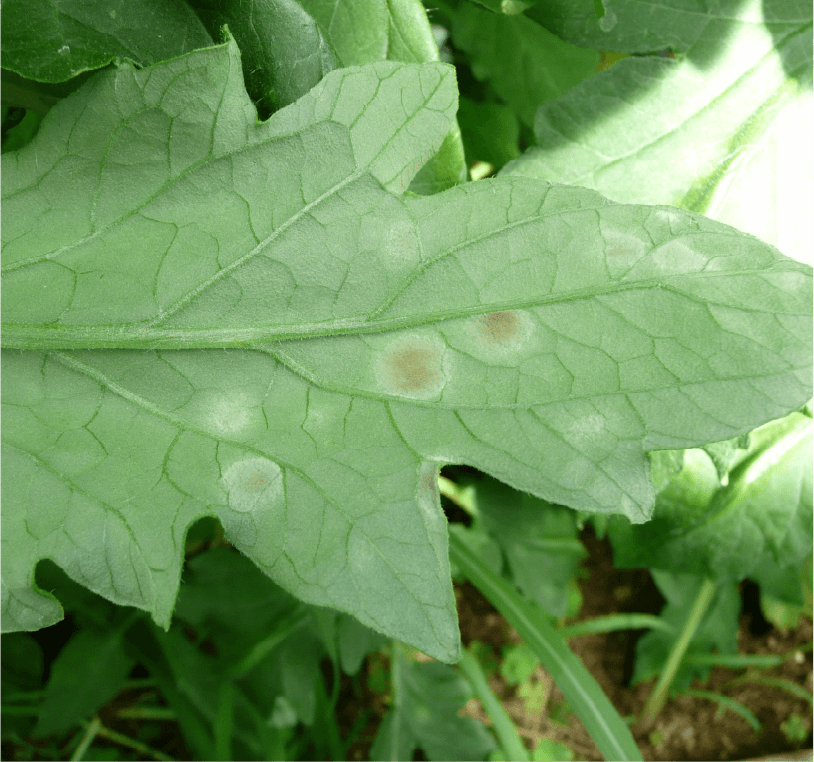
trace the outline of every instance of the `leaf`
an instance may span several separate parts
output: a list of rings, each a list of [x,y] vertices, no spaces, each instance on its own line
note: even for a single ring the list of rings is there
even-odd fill
[[[456,101],[451,67],[382,63],[330,73],[305,97],[260,125],[242,84],[237,49],[229,43],[139,71],[127,67],[100,73],[50,111],[33,143],[4,157],[4,180],[4,359],[4,627],[42,627],[59,619],[57,602],[31,587],[36,560],[50,556],[73,578],[112,601],[145,609],[165,628],[171,620],[186,530],[203,515],[218,516],[229,539],[279,585],[303,601],[351,613],[364,624],[454,662],[459,646],[437,479],[440,462],[465,462],[551,502],[646,520],[654,503],[644,450],[690,446],[733,437],[810,399],[810,269],[729,228],[677,210],[612,205],[596,193],[516,178],[474,183],[426,198],[398,195],[448,132]]]
[[[506,554],[513,581],[526,596],[540,604],[543,609],[556,616],[566,616],[569,600],[569,588],[579,563],[587,554],[577,536],[576,515],[571,509],[550,504],[512,489],[492,479],[485,478],[478,483],[478,516]]]
[[[498,94],[526,124],[533,125],[536,108],[541,104],[559,97],[575,85],[594,74],[600,59],[597,51],[580,49],[563,41],[523,15],[507,16],[488,12],[470,3],[463,2],[455,13],[452,31],[454,44],[467,53],[472,70],[478,79],[487,80]]]
[[[702,26],[683,44],[674,46],[687,52],[682,59],[630,57],[620,61],[605,72],[576,86],[559,100],[541,105],[535,120],[536,146],[501,172],[593,188],[620,203],[668,204],[696,211],[760,237],[801,261],[810,262],[814,229],[809,211],[814,200],[808,178],[813,170],[809,147],[814,139],[811,76],[811,7],[779,0],[728,3],[713,17],[698,13],[694,1],[666,5],[647,4],[654,17],[666,12],[676,17],[674,23],[644,26],[637,14],[633,31],[661,29],[670,34],[683,34],[679,18]],[[641,13],[642,2],[613,4],[621,20],[621,7]],[[605,49],[621,50],[609,41]]]
[[[810,6],[800,0],[773,0],[763,3],[758,0],[725,0],[712,8],[702,7],[694,0],[672,0],[668,3],[651,0],[600,0],[602,13],[597,13],[597,0],[546,0],[537,4],[526,14],[571,44],[583,47],[630,53],[648,53],[669,49],[678,54],[691,51],[702,38],[717,39],[721,48],[726,47],[728,30],[733,22],[753,27],[765,21],[781,28],[787,24],[803,23],[810,18]]]
[[[520,762],[528,762],[530,756],[518,734],[516,726],[489,685],[486,673],[476,656],[471,654],[471,643],[469,649],[462,649],[461,659],[458,663],[458,668],[466,678],[484,710],[491,721],[493,730],[504,753],[505,758]]]
[[[246,89],[263,114],[267,115],[284,106],[291,104],[317,85],[325,74],[337,67],[336,56],[315,19],[295,0],[188,0],[212,37],[218,41],[221,37],[221,29],[226,23],[240,46]]]
[[[115,629],[102,632],[86,629],[75,633],[54,660],[34,735],[40,737],[64,731],[94,713],[116,695],[123,687],[134,664],[123,648],[121,631]]]
[[[337,638],[340,661],[343,671],[349,675],[356,675],[362,667],[364,657],[369,653],[381,649],[387,642],[384,637],[363,625],[357,619],[341,614],[337,614]]]
[[[307,0],[302,0],[302,4],[317,21],[336,53],[340,64],[347,67],[385,60],[413,63],[438,62],[439,54],[423,4],[417,0]],[[410,187],[412,193],[427,194],[441,191],[468,179],[461,137],[457,124],[453,121],[450,130],[435,155],[424,155],[421,160],[422,165]]]
[[[745,460],[730,473],[728,486],[719,488],[716,471],[708,457],[698,451],[687,452],[692,463],[658,496],[654,519],[645,525],[633,527],[622,519],[611,519],[609,533],[613,545],[615,564],[624,567],[650,567],[702,575],[717,581],[740,581],[751,573],[766,552],[782,565],[797,565],[811,553],[812,509],[812,477],[811,470],[813,421],[796,412],[786,420],[781,436],[769,443],[756,446]]]
[[[450,539],[450,554],[452,559],[464,572],[469,579],[506,619],[536,654],[582,722],[597,747],[606,759],[641,760],[641,756],[627,726],[594,679],[536,604],[526,599],[510,584],[495,574],[468,548],[459,535],[453,534]]]
[[[458,118],[467,155],[471,162],[478,160],[486,162],[498,169],[519,156],[519,123],[513,111],[506,106],[494,103],[478,103],[462,97],[459,103]]]
[[[392,664],[394,685],[394,707],[383,722],[371,751],[371,759],[385,759],[389,760],[410,759],[415,748],[421,748],[429,760],[484,760],[495,747],[495,742],[484,726],[472,717],[459,717],[459,711],[473,694],[468,682],[450,666],[434,662],[417,662],[405,654],[399,645],[395,644]]]
[[[291,618],[292,614],[303,613],[304,606],[275,584],[244,556],[229,548],[220,546],[193,557],[187,564],[175,614],[194,628],[202,638],[211,638],[217,646],[219,657],[236,664],[251,647],[266,639]]]
[[[103,4],[89,3],[84,0],[55,0],[32,2],[28,0],[6,0],[3,4],[4,32],[2,42],[3,67],[29,78],[43,82],[62,82],[88,70],[101,68],[116,60],[126,59],[144,66],[212,45],[212,40],[198,18],[184,0],[108,0]]]
[[[653,570],[653,578],[667,602],[660,615],[672,632],[665,629],[652,629],[641,637],[637,643],[632,684],[647,680],[661,672],[678,635],[682,631],[704,579],[696,575]],[[705,680],[713,665],[691,661],[690,655],[710,653],[715,648],[719,654],[737,654],[738,620],[741,602],[736,583],[725,583],[717,586],[713,598],[692,638],[685,657],[671,684],[671,691],[676,692],[686,689],[695,677]]]

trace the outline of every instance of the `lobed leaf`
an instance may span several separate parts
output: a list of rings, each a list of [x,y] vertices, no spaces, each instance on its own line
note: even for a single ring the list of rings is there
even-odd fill
[[[144,608],[166,628],[175,602],[185,532],[202,515],[218,516],[229,539],[277,583],[303,601],[343,611],[442,660],[455,661],[459,646],[437,477],[441,462],[469,463],[545,500],[645,521],[654,505],[645,449],[689,447],[732,437],[799,407],[810,397],[810,269],[723,225],[673,209],[615,205],[591,191],[514,178],[472,183],[427,198],[400,194],[449,131],[456,101],[451,67],[381,63],[332,72],[306,96],[260,125],[241,82],[237,48],[231,43],[138,71],[126,66],[99,74],[50,112],[32,144],[3,158],[4,531],[3,536],[4,628],[33,629],[58,621],[59,606],[31,584],[36,562],[49,556],[76,580],[116,602]]]

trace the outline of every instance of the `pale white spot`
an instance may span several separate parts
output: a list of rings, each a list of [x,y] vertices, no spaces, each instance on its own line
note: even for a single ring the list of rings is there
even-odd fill
[[[405,220],[395,220],[389,224],[385,230],[383,247],[387,261],[405,261],[410,264],[414,264],[417,259],[418,244],[416,231],[411,223]]]
[[[240,395],[232,397],[222,394],[218,394],[208,401],[207,423],[209,428],[213,430],[218,434],[226,437],[233,436],[245,430],[251,422],[251,409],[248,405],[249,401]]]
[[[222,483],[227,493],[227,500],[229,508],[239,513],[255,513],[262,510],[269,510],[281,501],[283,494],[283,479],[280,467],[272,461],[262,457],[256,457],[239,461],[231,465],[223,474]]]
[[[61,55],[68,55],[70,52],[70,48],[68,45],[64,45],[58,49],[57,53]]]
[[[707,263],[708,259],[704,254],[694,250],[682,240],[673,240],[659,247],[653,251],[651,258],[652,266],[661,273],[669,274],[702,271]]]
[[[614,266],[628,267],[646,254],[649,247],[646,243],[636,236],[612,230],[603,230],[602,233],[604,241],[604,254],[609,265]]]
[[[678,224],[683,222],[685,218],[678,210],[668,207],[654,207],[652,211],[653,216],[656,220],[670,224]]]
[[[609,32],[616,26],[618,19],[615,13],[605,6],[605,13],[598,21],[598,25],[603,32]]]
[[[605,421],[602,415],[596,414],[591,414],[578,418],[569,429],[569,440],[574,444],[578,446],[584,445],[595,440],[605,429]]]

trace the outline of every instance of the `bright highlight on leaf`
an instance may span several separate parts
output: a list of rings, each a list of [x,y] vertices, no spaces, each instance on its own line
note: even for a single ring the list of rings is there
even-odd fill
[[[697,215],[668,208],[616,205],[592,191],[515,177],[469,183],[425,198],[402,193],[448,134],[457,103],[453,69],[442,64],[376,64],[331,72],[307,95],[260,124],[243,87],[238,49],[230,42],[138,71],[126,66],[100,73],[50,112],[32,144],[3,158],[3,498],[3,622],[6,629],[36,629],[60,619],[59,605],[32,584],[35,563],[48,556],[84,585],[118,603],[144,608],[166,627],[177,595],[185,531],[203,515],[219,516],[228,538],[278,584],[304,601],[348,612],[365,624],[447,662],[457,659],[459,644],[437,477],[441,463],[466,463],[548,501],[644,522],[654,507],[646,450],[689,447],[733,437],[801,406],[810,396],[811,270],[759,241]]]

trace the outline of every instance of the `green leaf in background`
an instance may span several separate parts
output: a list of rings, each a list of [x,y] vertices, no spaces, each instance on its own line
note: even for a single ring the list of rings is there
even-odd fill
[[[647,680],[661,672],[678,635],[682,630],[704,581],[704,577],[653,570],[653,578],[667,602],[659,615],[672,630],[653,629],[643,635],[637,642],[632,684]],[[706,609],[700,624],[694,633],[686,654],[706,654],[715,650],[720,654],[737,654],[738,619],[740,612],[741,601],[736,583],[723,583],[716,587],[713,600]],[[686,689],[695,677],[705,679],[711,668],[710,664],[692,663],[686,658],[675,674],[670,691],[677,692]]]
[[[459,102],[458,119],[467,156],[471,164],[476,161],[488,162],[497,170],[520,155],[519,142],[520,129],[517,117],[509,107],[496,103],[479,103],[462,97]]]
[[[702,449],[711,459],[722,485],[728,483],[728,474],[735,465],[743,459],[749,447],[749,434],[739,437],[705,445]]]
[[[506,16],[488,12],[470,3],[462,2],[455,13],[452,34],[455,45],[466,52],[473,72],[478,79],[486,80],[523,122],[532,126],[537,108],[541,104],[558,98],[575,85],[594,74],[601,57],[596,51],[580,49],[565,42],[524,16]]]
[[[100,68],[116,60],[125,59],[144,66],[212,45],[213,41],[201,22],[184,0],[107,0],[104,4],[90,3],[85,0],[7,0],[3,4],[2,66],[30,79],[46,82],[62,82],[88,70]]]
[[[733,23],[754,24],[765,18],[780,25],[810,22],[810,6],[800,0],[771,0],[763,4],[765,11],[761,10],[760,0],[722,0],[715,5],[714,12],[702,7],[694,0],[671,0],[667,3],[656,0],[543,0],[527,11],[527,15],[573,45],[604,50],[644,54],[670,49],[679,55],[690,51],[703,38],[711,39],[710,30],[716,30],[721,48],[727,45],[727,32]]]
[[[175,614],[194,628],[201,638],[210,638],[218,647],[219,656],[228,664],[235,664],[252,647],[268,638],[284,622],[295,618],[291,615],[304,611],[304,606],[274,583],[244,556],[227,547],[216,547],[191,559],[187,564]]]
[[[336,53],[338,65],[346,67],[385,60],[413,63],[439,62],[439,52],[428,20],[426,11],[420,0],[318,0],[302,0],[303,7],[317,20],[323,33]],[[466,180],[467,173],[462,141],[457,123],[453,120],[450,130],[435,155],[424,155],[420,160],[421,167],[410,185],[410,192],[422,194],[436,193]]]
[[[814,170],[811,70],[812,44],[811,4],[784,0],[725,2],[713,18],[698,12],[697,3],[689,1],[669,4],[626,2],[612,5],[620,19],[622,7],[638,14],[634,31],[663,30],[682,35],[682,22],[700,26],[683,44],[673,46],[686,54],[679,60],[655,57],[632,57],[619,61],[607,71],[580,84],[555,102],[542,105],[534,121],[537,146],[503,170],[502,174],[527,176],[596,189],[616,202],[668,204],[696,211],[762,238],[790,256],[810,263],[814,230],[810,212],[814,199],[809,178]],[[581,43],[622,51],[621,40],[602,42],[592,36]],[[643,5],[654,13],[654,25],[640,23]],[[665,42],[646,44],[645,49],[656,50]],[[670,17],[656,24],[655,14]]]
[[[425,198],[399,195],[449,131],[456,103],[452,70],[443,64],[380,64],[332,72],[309,94],[260,125],[243,87],[237,49],[231,42],[137,72],[128,66],[99,74],[51,110],[31,145],[3,157],[4,311],[4,374],[4,628],[37,628],[59,620],[57,602],[32,587],[32,568],[47,555],[73,578],[112,601],[145,609],[167,627],[177,594],[184,535],[203,516],[218,516],[230,541],[287,591],[304,601],[343,611],[442,660],[455,661],[459,646],[437,479],[440,462],[466,462],[551,502],[646,521],[654,502],[644,450],[692,446],[731,437],[801,406],[810,396],[810,269],[725,226],[677,210],[613,205],[594,192],[514,178],[473,183]]]
[[[2,692],[5,698],[18,692],[32,691],[40,688],[42,682],[44,670],[44,656],[40,645],[33,637],[24,633],[4,633],[0,639],[2,646],[0,653],[2,660]]]
[[[709,457],[700,451],[688,451],[684,470],[658,496],[653,519],[645,525],[633,527],[623,519],[611,518],[609,529],[616,565],[623,567],[648,567],[698,574],[712,579],[739,581],[750,574],[767,552],[781,566],[797,565],[811,553],[812,513],[812,419],[795,412],[781,423],[770,424],[776,439],[765,442],[759,432],[755,434],[755,446],[746,451],[748,455],[730,472],[727,486],[719,486],[717,473]]]
[[[806,602],[805,587],[803,583],[806,577],[811,578],[811,556],[795,566],[780,562],[768,551],[764,551],[754,568],[749,571],[749,578],[758,583],[760,587],[761,597],[766,597],[795,606],[803,606]],[[811,582],[807,584],[810,591]]]
[[[513,686],[528,680],[541,663],[539,658],[527,643],[523,642],[519,644],[506,645],[503,649],[503,659],[500,664],[500,673],[508,685]]]
[[[213,39],[220,41],[222,28],[225,23],[240,46],[246,89],[264,117],[302,97],[320,81],[325,74],[337,67],[335,54],[316,21],[297,0],[189,0],[190,4],[206,27]]]
[[[502,14],[513,15],[521,13],[528,8],[534,5],[533,0],[476,0],[479,4],[495,13]]]
[[[562,506],[552,505],[527,494],[515,490],[493,479],[486,477],[477,483],[478,516],[506,554],[511,577],[520,590],[552,615],[565,617],[569,604],[569,589],[580,561],[588,555],[579,539],[575,511]]]
[[[134,663],[123,646],[121,631],[115,630],[98,632],[91,629],[84,629],[74,634],[61,650],[52,664],[44,701],[41,707],[34,735],[45,736],[66,730],[92,714],[114,697],[122,689]]]
[[[482,724],[470,717],[461,717],[458,713],[473,694],[468,682],[452,667],[436,662],[416,662],[399,644],[395,644],[391,667],[393,675],[393,707],[383,721],[371,750],[371,760],[392,760],[411,759],[415,748],[422,748],[428,760],[484,760],[496,746],[493,738]]]

